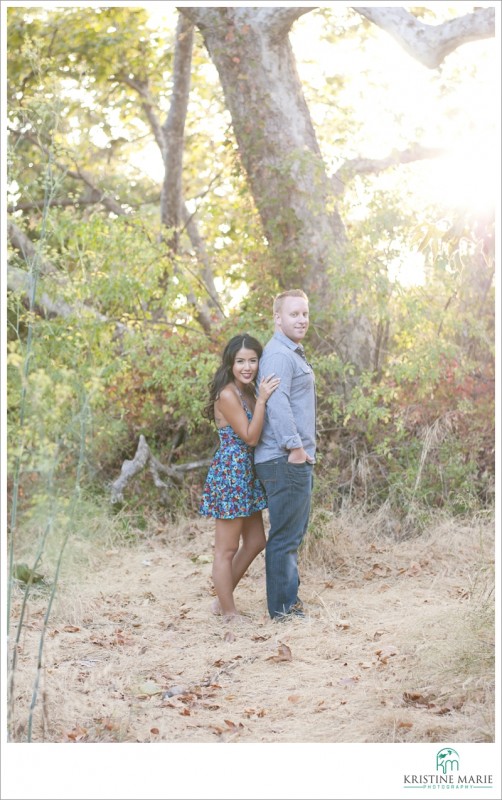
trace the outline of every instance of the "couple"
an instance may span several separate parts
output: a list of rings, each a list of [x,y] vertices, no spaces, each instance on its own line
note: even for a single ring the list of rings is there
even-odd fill
[[[309,325],[308,298],[302,290],[290,290],[277,295],[273,305],[275,333],[264,349],[257,340],[246,334],[232,338],[224,350],[222,362],[210,386],[210,398],[204,414],[218,426],[220,446],[210,467],[204,488],[200,514],[216,518],[215,549],[212,575],[217,596],[212,611],[228,618],[239,616],[234,602],[233,591],[253,560],[265,547],[267,601],[270,617],[283,619],[289,616],[304,616],[298,593],[299,579],[297,563],[297,551],[307,530],[313,481],[313,466],[315,458],[315,421],[316,401],[314,376],[301,344]],[[269,506],[270,531],[266,541],[261,510]]]

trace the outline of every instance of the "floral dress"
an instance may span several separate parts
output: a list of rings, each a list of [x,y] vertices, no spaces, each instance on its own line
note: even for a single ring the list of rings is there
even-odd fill
[[[254,471],[253,454],[254,448],[243,441],[234,431],[231,426],[228,425],[218,429],[220,444],[209,469],[204,487],[199,513],[204,516],[225,519],[251,516],[255,512],[266,508],[267,504],[264,490]],[[248,421],[253,415],[242,400]]]

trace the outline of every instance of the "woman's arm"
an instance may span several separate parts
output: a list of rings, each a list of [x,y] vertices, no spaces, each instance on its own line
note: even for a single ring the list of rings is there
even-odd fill
[[[264,422],[266,401],[279,385],[280,379],[272,375],[261,379],[258,396],[251,421],[249,421],[241,402],[235,390],[229,385],[223,389],[217,402],[217,409],[238,436],[250,446],[255,446],[259,441]]]

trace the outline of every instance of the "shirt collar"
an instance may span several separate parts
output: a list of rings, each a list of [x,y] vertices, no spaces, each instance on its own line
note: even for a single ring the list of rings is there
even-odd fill
[[[294,351],[299,347],[303,349],[301,345],[294,342],[286,336],[280,331],[275,331],[273,337]]]

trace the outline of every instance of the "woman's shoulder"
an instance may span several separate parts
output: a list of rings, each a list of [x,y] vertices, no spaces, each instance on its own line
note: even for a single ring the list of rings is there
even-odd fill
[[[223,387],[219,395],[219,399],[226,401],[230,401],[234,400],[238,402],[239,399],[235,388],[232,383],[229,383]]]

